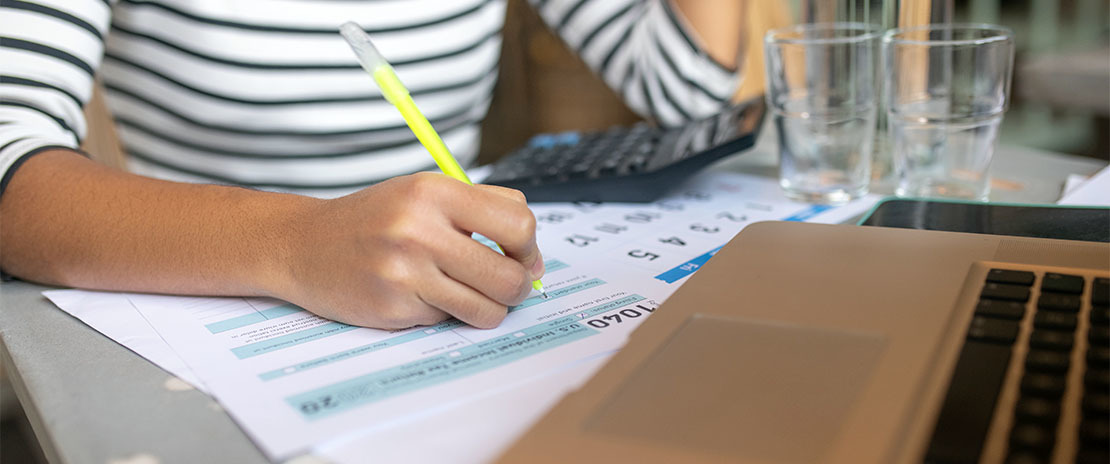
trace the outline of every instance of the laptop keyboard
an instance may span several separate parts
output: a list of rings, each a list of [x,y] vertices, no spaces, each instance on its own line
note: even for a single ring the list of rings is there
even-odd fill
[[[947,463],[980,463],[993,421],[1009,421],[1004,454],[1006,463],[1076,462],[1110,464],[1110,280],[1102,277],[993,268],[987,274],[926,455],[926,462]],[[1016,394],[1003,404],[998,401],[1009,383]],[[1011,365],[1021,372],[1008,373]]]

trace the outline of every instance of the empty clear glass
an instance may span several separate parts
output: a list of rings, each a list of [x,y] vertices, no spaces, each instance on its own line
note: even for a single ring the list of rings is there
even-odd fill
[[[780,150],[780,184],[789,198],[818,203],[843,203],[863,195],[868,191],[877,106],[876,84],[880,31],[876,26],[860,23],[814,23],[769,31],[764,39],[768,89],[766,96],[778,137]]]
[[[987,200],[990,188],[989,170],[1003,114],[1008,106],[1013,57],[1012,31],[999,26],[949,24],[890,30],[884,36],[884,62],[888,121],[897,186],[896,193],[901,196],[933,197],[937,196]]]

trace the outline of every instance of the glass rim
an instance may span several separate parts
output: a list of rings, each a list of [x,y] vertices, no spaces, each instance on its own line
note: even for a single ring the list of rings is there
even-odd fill
[[[887,43],[911,45],[939,46],[983,45],[997,42],[1012,41],[1013,37],[1013,30],[1005,26],[983,23],[954,23],[950,24],[929,24],[903,28],[890,29],[883,34],[883,41]],[[966,39],[924,40],[910,39],[898,36],[909,33],[924,31],[977,31],[992,31],[996,34],[985,37]]]
[[[800,24],[770,30],[765,34],[764,42],[768,44],[844,44],[862,42],[879,38],[883,32],[879,26],[873,24],[857,22],[823,22]],[[850,30],[860,30],[861,34],[848,37],[822,38],[791,38],[779,37],[780,34],[826,31],[848,31]]]

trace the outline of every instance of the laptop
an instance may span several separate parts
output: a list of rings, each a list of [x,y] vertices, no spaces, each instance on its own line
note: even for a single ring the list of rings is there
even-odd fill
[[[555,406],[500,458],[502,462],[682,462],[821,463],[1108,462],[1110,367],[1107,297],[1110,286],[1110,244],[1020,237],[788,222],[768,222],[749,225],[662,305],[595,377]]]

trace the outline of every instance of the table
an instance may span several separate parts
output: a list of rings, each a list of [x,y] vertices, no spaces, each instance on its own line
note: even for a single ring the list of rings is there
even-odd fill
[[[181,383],[159,368],[53,306],[40,293],[48,287],[22,282],[0,283],[0,355],[14,387],[48,459],[56,464],[102,463],[147,455],[165,462],[231,462],[247,464],[269,462],[214,400],[195,390],[175,388]],[[1016,190],[994,189],[992,201],[1027,203],[1053,203],[1058,197],[1067,174],[1092,174],[1107,165],[1103,161],[1018,147],[999,147],[991,172],[1002,184],[1022,187]],[[723,161],[713,169],[725,169],[767,176],[777,176],[776,152],[771,131],[765,131],[755,149],[748,154]],[[889,185],[877,188],[880,193],[889,193]]]

